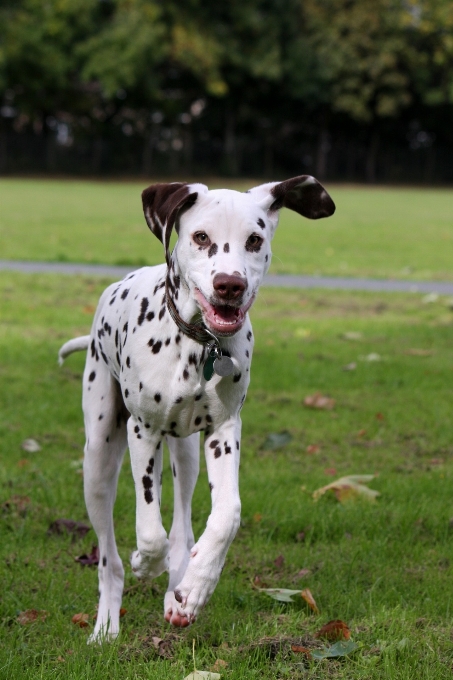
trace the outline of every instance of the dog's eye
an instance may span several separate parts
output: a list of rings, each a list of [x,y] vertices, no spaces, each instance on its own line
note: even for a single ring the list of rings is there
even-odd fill
[[[260,249],[263,242],[263,238],[257,234],[253,234],[247,239],[246,246],[246,250],[254,252],[258,252]]]
[[[193,240],[199,245],[206,246],[211,244],[210,240],[208,236],[205,232],[198,232],[193,235]]]

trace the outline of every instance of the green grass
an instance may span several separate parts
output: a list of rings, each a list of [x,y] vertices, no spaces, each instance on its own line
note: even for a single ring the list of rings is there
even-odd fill
[[[451,432],[453,315],[442,298],[428,306],[418,296],[263,290],[252,312],[256,341],[251,386],[244,410],[241,471],[242,525],[230,550],[218,588],[194,627],[176,632],[162,620],[164,576],[149,585],[137,585],[126,562],[134,544],[134,494],[129,461],[125,459],[115,512],[118,546],[126,565],[125,614],[120,638],[111,646],[90,647],[85,644],[91,628],[79,629],[70,620],[78,612],[94,614],[97,595],[97,572],[74,563],[74,557],[90,550],[96,539],[92,531],[83,540],[46,534],[51,521],[61,517],[87,521],[79,467],[83,443],[82,417],[80,407],[83,355],[73,355],[60,369],[55,362],[59,346],[68,338],[88,331],[93,307],[105,283],[95,279],[1,273],[0,278],[0,371],[2,382],[0,421],[0,580],[3,586],[0,625],[0,677],[7,679],[181,679],[191,671],[192,639],[196,640],[196,667],[207,671],[219,657],[227,663],[221,678],[317,678],[437,680],[450,677],[453,660],[450,632],[452,623],[453,507],[453,445]],[[291,642],[315,646],[314,634],[328,619],[346,620],[360,649],[344,660],[307,663],[290,649]],[[343,505],[326,496],[314,504],[310,492],[343,474],[376,473],[371,486],[382,493],[376,504],[360,502]],[[251,580],[257,575],[271,587],[310,588],[321,612],[313,615],[300,601],[281,605],[251,588]],[[204,464],[194,498],[194,527],[197,537],[202,532],[210,507]],[[336,400],[333,411],[313,411],[302,406],[305,396],[318,390]],[[292,434],[292,442],[278,451],[266,451],[262,446],[267,434],[286,430]],[[166,463],[162,512],[167,529],[171,518],[171,473]],[[17,619],[19,612],[31,609],[47,611],[45,620],[22,626]],[[25,453],[20,443],[31,436],[43,446],[38,453]],[[164,656],[157,655],[152,636],[164,639]],[[362,340],[346,340],[343,334],[360,331]],[[407,352],[414,349],[432,351],[427,357]],[[382,361],[366,361],[371,352],[379,354]],[[306,453],[309,445],[319,445],[319,453]],[[310,575],[298,578],[300,569],[310,569]],[[341,370],[354,361],[356,370]]]
[[[332,218],[314,222],[308,221],[284,209],[274,243],[273,273],[312,274],[449,280],[453,279],[453,195],[451,190],[349,187],[328,185],[329,190],[337,205],[337,212]],[[117,183],[111,182],[0,179],[0,252],[3,259],[43,260],[136,265],[155,264],[163,260],[162,245],[149,233],[142,214],[140,194],[146,182]],[[216,180],[208,183],[211,188],[226,184]],[[242,183],[231,185],[243,190],[252,184]]]

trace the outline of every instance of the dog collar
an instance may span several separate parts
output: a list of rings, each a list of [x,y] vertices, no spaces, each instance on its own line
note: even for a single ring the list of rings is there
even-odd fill
[[[184,321],[180,316],[172,299],[168,289],[168,273],[165,282],[165,292],[167,308],[173,320],[181,332],[191,339],[207,347],[208,351],[208,357],[204,364],[203,373],[205,380],[209,381],[212,377],[214,373],[222,377],[230,376],[234,371],[234,365],[230,357],[223,355],[219,339],[210,331],[206,327],[204,323],[191,324]]]

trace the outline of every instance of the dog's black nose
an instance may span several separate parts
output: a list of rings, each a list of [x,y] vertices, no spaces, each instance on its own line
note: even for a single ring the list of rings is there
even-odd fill
[[[241,298],[247,287],[247,283],[246,280],[239,276],[235,275],[231,275],[220,273],[215,275],[213,282],[213,286],[217,296],[226,302],[231,301],[235,301]]]

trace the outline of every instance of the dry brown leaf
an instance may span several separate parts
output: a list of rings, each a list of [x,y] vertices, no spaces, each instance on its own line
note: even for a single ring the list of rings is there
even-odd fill
[[[300,579],[304,578],[308,576],[312,573],[310,569],[308,569],[304,568],[304,569],[299,570],[295,577],[296,579]]]
[[[310,609],[316,613],[320,613],[315,600],[309,588],[306,589],[303,589],[300,594],[301,594],[302,599],[303,598],[310,608]]]
[[[63,656],[60,655],[57,657],[57,661],[60,662],[65,662],[65,658]]]
[[[120,608],[120,612],[119,613],[120,617],[124,617],[127,612],[127,609],[123,608]]]
[[[346,623],[341,620],[332,620],[320,628],[315,635],[316,638],[320,638],[325,639],[331,642],[334,642],[338,640],[349,640],[351,635],[350,630]]]
[[[38,621],[44,621],[48,615],[48,612],[41,610],[29,609],[31,610],[26,610],[20,613],[17,617],[17,621],[22,625],[26,625],[33,622]]]
[[[9,499],[5,501],[2,505],[2,509],[6,511],[15,511],[21,515],[25,515],[29,508],[31,501],[28,496],[24,496],[14,495]]]
[[[285,560],[284,556],[280,554],[274,561],[274,564],[277,569],[281,569],[283,567]]]
[[[312,445],[308,445],[306,448],[306,452],[311,455],[319,453],[321,449],[320,446],[313,444]]]
[[[312,655],[311,650],[305,647],[299,645],[293,644],[291,646],[291,650],[295,653],[299,653],[303,654],[306,658],[310,660],[312,659]]]
[[[304,400],[304,405],[309,408],[317,409],[332,410],[336,404],[335,400],[329,397],[322,395],[319,391],[313,395],[308,395]]]
[[[213,665],[210,670],[216,672],[218,672],[225,668],[229,665],[227,662],[222,659],[218,658]]]
[[[262,514],[257,512],[253,516],[253,521],[257,523],[261,521],[262,519]]]
[[[343,502],[363,497],[373,502],[380,493],[365,486],[376,476],[374,475],[350,475],[338,479],[331,483],[314,491],[311,497],[316,501],[329,490],[333,492],[338,501]]]
[[[75,614],[72,618],[72,622],[82,628],[87,627],[89,626],[88,622],[90,617],[89,614],[85,613],[77,613],[79,614]]]

